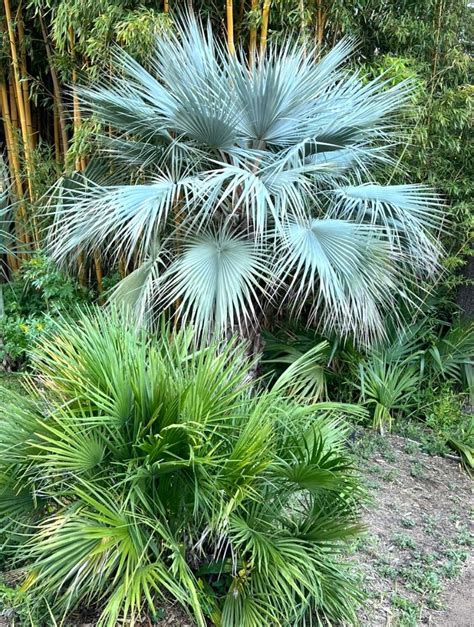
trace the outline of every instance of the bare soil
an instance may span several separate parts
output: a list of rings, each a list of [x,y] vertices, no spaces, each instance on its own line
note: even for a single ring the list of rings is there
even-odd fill
[[[472,519],[470,510],[472,506],[472,482],[457,460],[423,454],[415,442],[395,436],[383,437],[365,434],[354,444],[372,500],[363,514],[368,533],[357,542],[352,559],[358,564],[368,598],[365,606],[360,612],[361,625],[373,627],[391,625],[435,625],[441,627],[455,627],[474,626],[473,580],[474,574]]]

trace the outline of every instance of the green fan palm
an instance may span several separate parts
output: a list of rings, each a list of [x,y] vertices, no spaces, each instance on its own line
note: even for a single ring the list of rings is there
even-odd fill
[[[0,419],[0,527],[7,535],[8,550],[20,542],[17,554],[28,573],[24,587],[33,589],[37,598],[46,597],[54,614],[59,618],[79,604],[101,608],[100,625],[114,626],[127,619],[133,622],[172,598],[182,605],[202,627],[209,621],[222,627],[300,624],[306,619],[355,621],[354,607],[361,595],[341,556],[344,540],[358,532],[357,513],[361,494],[345,444],[347,432],[341,420],[344,413],[363,413],[362,409],[331,403],[299,406],[284,394],[290,375],[278,381],[271,391],[258,391],[258,384],[249,374],[253,365],[244,359],[244,348],[232,341],[223,347],[216,342],[193,352],[193,335],[186,329],[173,336],[167,328],[153,340],[117,313],[100,310],[71,323],[63,321],[35,353],[34,363],[43,385],[29,403],[20,394]],[[299,375],[296,362],[291,376]]]
[[[79,251],[104,251],[140,260],[145,264],[133,280],[134,301],[140,316],[179,305],[179,313],[201,333],[220,332],[257,325],[261,309],[284,308],[305,321],[365,339],[379,332],[384,312],[393,307],[398,295],[410,300],[410,281],[435,272],[440,251],[435,237],[443,216],[441,203],[430,190],[420,185],[381,185],[373,181],[381,165],[391,164],[390,150],[396,142],[394,114],[406,101],[411,89],[407,82],[390,87],[383,77],[371,81],[342,67],[354,47],[349,40],[341,42],[316,64],[313,54],[290,42],[272,48],[250,68],[242,55],[232,56],[192,14],[177,21],[175,30],[159,36],[148,70],[118,49],[114,58],[116,75],[77,90],[83,107],[105,125],[115,129],[115,135],[101,137],[102,152],[121,164],[125,184],[103,185],[84,177],[72,187],[58,184],[51,193],[51,205],[55,218],[50,249],[56,259],[63,260]],[[126,297],[126,286],[116,293]],[[145,288],[136,288],[139,277]]]

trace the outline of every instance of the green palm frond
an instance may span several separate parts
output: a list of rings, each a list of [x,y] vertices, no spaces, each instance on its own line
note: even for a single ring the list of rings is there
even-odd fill
[[[415,365],[405,362],[387,361],[385,357],[377,354],[369,355],[367,360],[359,365],[359,379],[355,384],[361,395],[361,400],[373,409],[373,426],[383,433],[385,428],[390,430],[395,416],[402,411],[408,412],[416,402],[414,394],[420,385],[420,377]]]
[[[291,381],[266,391],[250,374],[253,364],[245,359],[245,347],[232,340],[197,345],[190,330],[174,332],[163,323],[161,335],[151,336],[120,310],[82,312],[74,321],[60,320],[32,356],[43,385],[30,403],[18,395],[8,409],[10,429],[0,429],[0,518],[9,552],[27,562],[28,573],[23,586],[38,598],[46,598],[53,617],[64,619],[77,605],[101,607],[100,625],[109,627],[125,620],[135,625],[144,614],[173,599],[202,627],[210,620],[223,626],[250,625],[298,623],[316,612],[333,620],[352,620],[359,595],[356,583],[340,561],[340,543],[357,531],[357,514],[361,496],[347,447],[347,429],[340,418],[357,409],[332,402],[300,406],[284,393]]]

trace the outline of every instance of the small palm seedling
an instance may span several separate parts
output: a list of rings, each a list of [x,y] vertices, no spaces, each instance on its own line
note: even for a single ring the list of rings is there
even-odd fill
[[[383,434],[385,429],[391,430],[393,417],[401,412],[407,413],[417,405],[417,394],[420,384],[420,378],[414,365],[404,362],[389,362],[384,356],[375,353],[370,355],[358,365],[359,377],[354,385],[359,391],[361,401],[371,407],[373,411],[373,427]]]
[[[292,383],[289,376],[280,378],[270,390],[258,390],[243,348],[234,342],[221,346],[216,341],[195,351],[192,332],[185,329],[172,336],[166,327],[158,338],[152,338],[114,311],[108,313],[100,310],[71,323],[64,320],[32,356],[42,385],[29,401],[19,396],[0,423],[0,514],[9,552],[20,542],[15,554],[28,573],[24,586],[46,600],[58,619],[80,604],[100,607],[99,625],[116,626],[121,619],[135,621],[172,599],[181,604],[201,627],[211,622],[223,627],[301,624],[314,618],[353,622],[359,591],[340,555],[344,539],[358,532],[357,507],[361,496],[345,444],[346,431],[340,419],[343,412],[360,413],[359,408],[329,403],[299,406],[284,393]]]
[[[137,308],[140,318],[169,307],[204,335],[257,325],[262,313],[279,309],[307,323],[366,339],[381,331],[385,311],[393,308],[398,296],[411,301],[410,282],[436,270],[439,250],[435,237],[443,216],[439,201],[429,189],[420,185],[384,185],[375,181],[381,167],[391,163],[390,152],[396,142],[394,115],[411,92],[408,82],[390,87],[384,76],[371,81],[342,67],[353,49],[350,41],[342,41],[317,64],[312,53],[289,41],[272,49],[249,65],[243,55],[230,55],[222,44],[192,16],[187,16],[158,38],[147,70],[122,51],[115,52],[115,73],[77,91],[83,107],[114,134],[101,137],[103,152],[121,164],[113,170],[124,174],[123,184],[105,184],[78,177],[73,189],[60,181],[51,193],[50,205],[55,217],[50,250],[57,260],[66,260],[80,251],[121,257],[140,264],[118,289],[117,295]]]
[[[424,392],[428,389],[437,389],[445,381],[461,387],[472,394],[472,377],[474,342],[474,324],[469,321],[454,320],[447,331],[445,323],[427,318],[401,331],[392,324],[390,337],[371,349],[361,361],[357,359],[352,359],[350,376],[360,394],[361,401],[373,406],[374,427],[383,430],[384,426],[390,429],[394,414],[409,415],[415,408],[423,411]]]

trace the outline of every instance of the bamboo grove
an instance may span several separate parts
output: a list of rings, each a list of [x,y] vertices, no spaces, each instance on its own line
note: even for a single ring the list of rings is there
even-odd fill
[[[53,182],[64,172],[85,171],[92,153],[97,123],[83,113],[73,89],[76,84],[93,81],[99,72],[107,71],[114,48],[117,44],[145,64],[154,39],[162,29],[173,29],[173,14],[177,11],[192,10],[209,20],[215,33],[225,39],[231,54],[241,47],[248,52],[250,61],[263,52],[269,40],[278,41],[282,34],[291,32],[303,42],[309,42],[319,50],[332,46],[348,33],[359,40],[359,60],[367,63],[370,71],[379,71],[383,54],[403,61],[402,74],[413,67],[405,58],[418,56],[420,80],[431,103],[447,88],[455,88],[466,97],[465,106],[472,101],[472,93],[463,88],[469,81],[465,41],[469,39],[466,1],[424,0],[418,3],[401,2],[392,7],[378,0],[350,1],[304,0],[66,0],[2,0],[0,10],[0,155],[9,168],[1,185],[9,190],[12,209],[10,229],[12,240],[17,243],[17,253],[4,257],[10,272],[15,272],[28,253],[41,248],[44,229],[48,219],[43,208],[43,196]],[[105,256],[96,254],[92,260],[79,259],[77,270],[81,283],[92,285],[101,293],[104,275],[114,270]],[[415,164],[412,150],[405,151],[401,156],[417,168],[421,182],[431,174],[420,158]],[[425,105],[423,120],[416,123],[425,130],[436,121],[436,114]],[[120,260],[117,268],[122,276],[133,269],[133,262]],[[462,124],[457,137],[465,137],[466,125]],[[425,135],[422,139],[425,148],[433,149]]]
[[[175,8],[168,0],[144,3],[107,0],[95,2],[80,0],[17,2],[13,0],[3,0],[0,17],[1,35],[0,109],[3,126],[1,139],[10,175],[3,185],[8,186],[15,202],[12,236],[20,242],[22,253],[17,257],[9,254],[8,267],[14,272],[26,252],[41,248],[40,199],[48,184],[62,171],[82,171],[86,168],[91,125],[83,119],[78,99],[70,92],[78,80],[89,79],[107,64],[108,49],[116,42],[143,58],[161,28],[170,28],[169,11]],[[252,55],[258,45],[262,52],[268,35],[270,1],[260,3],[255,0],[247,7],[241,1],[234,27],[234,8],[232,0],[228,0],[226,8],[226,30],[229,49],[235,51],[234,30],[239,29],[241,35],[244,12],[251,14],[248,30],[249,45]],[[94,258],[95,280],[100,293],[102,282],[102,260]],[[78,267],[81,282],[87,282],[86,268]]]

